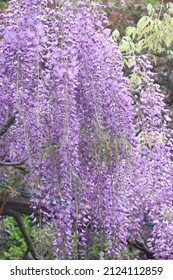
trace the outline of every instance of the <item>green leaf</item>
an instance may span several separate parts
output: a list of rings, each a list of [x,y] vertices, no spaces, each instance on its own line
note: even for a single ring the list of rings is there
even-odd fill
[[[115,29],[112,34],[111,36],[114,41],[117,41],[118,37],[120,37],[120,34],[118,30],[116,29]]]
[[[164,19],[167,23],[171,24],[169,23],[172,23],[172,17],[170,15],[166,14],[164,14]]]
[[[126,28],[126,33],[129,37],[130,36],[135,33],[136,33],[136,28],[131,26],[130,26]]]
[[[167,5],[168,9],[168,13],[171,14],[173,14],[173,3],[168,3]]]
[[[167,47],[171,47],[170,46],[172,42],[172,38],[168,36],[164,39],[166,40],[164,41]]]
[[[153,26],[151,25],[150,25],[145,28],[143,30],[142,34],[144,34],[144,36],[146,32],[147,33],[148,33],[153,30]],[[147,37],[149,35],[147,34],[146,34]]]
[[[103,132],[102,136],[104,141],[109,141],[109,133],[107,132]]]
[[[129,49],[129,42],[125,40],[123,40],[121,45],[119,47],[122,52],[127,52]]]
[[[150,17],[146,16],[144,16],[138,21],[137,25],[138,33],[139,35],[139,32],[143,30],[151,21]]]
[[[155,10],[151,4],[148,4],[147,7],[148,13],[150,17],[153,13],[154,15]]]
[[[146,43],[144,39],[143,39],[138,42],[137,47],[138,52],[141,52],[143,50]]]

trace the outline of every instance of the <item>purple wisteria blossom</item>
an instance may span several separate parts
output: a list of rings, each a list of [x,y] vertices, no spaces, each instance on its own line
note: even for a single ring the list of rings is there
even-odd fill
[[[107,20],[101,6],[93,1],[78,1],[76,6],[66,0],[63,6],[50,9],[46,0],[12,0],[3,18],[0,45],[0,112],[1,120],[5,119],[11,112],[18,112],[15,125],[1,138],[0,156],[5,155],[5,160],[15,161],[28,157],[26,164],[30,173],[22,175],[27,187],[44,198],[31,199],[36,203],[43,203],[49,210],[49,217],[43,211],[44,223],[49,218],[53,224],[54,253],[55,259],[92,259],[91,248],[95,239],[99,248],[98,259],[122,259],[124,250],[129,240],[140,238],[145,220],[153,224],[153,229],[147,237],[148,246],[154,251],[156,258],[172,258],[172,252],[167,242],[171,245],[172,215],[172,195],[171,134],[167,127],[162,96],[154,82],[150,64],[142,58],[138,60],[138,67],[143,74],[136,90],[141,93],[134,105],[129,84],[123,73],[122,57],[117,46],[110,37],[110,31],[101,24]],[[16,172],[2,167],[1,178],[15,176]]]

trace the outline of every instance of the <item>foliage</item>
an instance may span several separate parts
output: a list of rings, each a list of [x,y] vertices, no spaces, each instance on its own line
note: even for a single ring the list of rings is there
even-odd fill
[[[32,234],[35,244],[36,249],[39,254],[42,258],[42,259],[46,259],[50,260],[54,259],[53,241],[55,237],[52,235],[53,229],[53,223],[52,225],[49,221],[46,225],[41,223],[40,224],[39,226],[33,226],[33,234]]]
[[[173,41],[173,33],[172,35],[173,23],[172,17],[173,11],[173,4],[169,3],[167,6],[167,11],[164,12],[162,19],[160,13],[157,13],[153,6],[150,3],[147,7],[149,15],[147,16],[143,16],[138,22],[136,26],[129,26],[126,30],[126,36],[123,37],[119,43],[119,47],[125,58],[125,62],[130,64],[133,58],[133,61],[138,54],[150,52],[152,54],[162,53],[167,51],[172,54],[171,48]],[[117,41],[117,36],[118,34],[116,30],[111,36]]]
[[[9,1],[7,0],[1,0],[0,3],[0,10],[3,11],[7,6]]]
[[[131,26],[127,27],[125,36],[121,37],[119,32],[116,28],[112,34],[112,38],[117,42],[121,51],[123,55],[123,63],[125,67],[126,74],[129,80],[132,90],[134,90],[136,85],[143,76],[139,73],[131,73],[132,66],[137,64],[137,57],[143,54],[146,54],[148,58],[154,65],[154,71],[158,74],[155,77],[155,81],[160,85],[163,92],[165,96],[164,100],[169,111],[167,114],[172,118],[173,114],[172,105],[173,98],[172,83],[172,59],[173,61],[172,45],[173,39],[172,34],[173,22],[172,18],[173,4],[171,3],[166,4],[162,2],[160,5],[151,5],[151,2],[147,7],[148,11],[148,15],[144,15],[137,23],[136,26]],[[169,126],[171,127],[173,122],[170,122]]]
[[[146,57],[137,58],[137,64],[132,65],[133,73],[138,73],[139,80],[135,81],[136,98],[132,98],[129,84],[123,73],[122,57],[117,46],[110,37],[110,31],[102,26],[107,24],[107,18],[100,5],[93,1],[79,1],[74,5],[67,1],[62,7],[48,8],[46,0],[24,0],[20,2],[13,0],[4,16],[1,30],[0,53],[0,86],[1,90],[0,103],[0,115],[2,120],[11,112],[18,112],[18,118],[16,123],[1,140],[3,159],[12,161],[28,157],[27,164],[29,174],[21,174],[22,179],[31,190],[45,198],[41,201],[49,211],[49,215],[39,210],[44,224],[53,224],[53,228],[47,233],[47,239],[53,238],[54,252],[53,257],[57,259],[86,259],[90,258],[121,259],[125,256],[128,242],[144,237],[143,223],[153,223],[153,228],[144,241],[155,254],[155,258],[173,258],[171,249],[166,246],[167,239],[172,246],[171,231],[173,222],[172,211],[173,207],[171,151],[172,147],[171,132],[167,127],[163,102],[163,97],[153,79],[152,67]],[[1,177],[9,177],[9,171],[2,167]],[[41,241],[38,250],[44,250],[44,245]],[[40,204],[40,199],[33,198],[34,203]],[[65,200],[67,205],[58,203],[59,200]],[[144,24],[144,19],[137,28],[141,28]],[[38,229],[38,239],[41,234]],[[48,256],[51,258],[51,248]],[[10,174],[12,178],[13,169]]]
[[[3,220],[3,226],[5,227],[6,239],[6,244],[4,249],[2,248],[1,250],[0,259],[13,260],[25,259],[32,258],[29,254],[27,245],[19,228],[16,222],[12,217],[8,217]],[[45,259],[52,259],[54,258],[53,253],[53,248],[52,235],[53,225],[49,223],[48,223],[45,228],[45,225],[41,225],[43,226],[38,228],[38,227],[33,224],[30,220],[28,216],[24,215],[23,214],[22,219],[25,227],[29,235],[30,235],[34,242],[34,244],[38,253]]]
[[[12,260],[16,260],[23,259],[24,256],[27,250],[27,246],[20,230],[18,227],[18,226],[12,217],[5,218],[3,222],[6,228],[7,240],[7,249],[4,249],[4,250],[1,254],[0,258],[3,259]],[[26,228],[29,234],[32,236],[33,233],[33,229],[29,222],[29,220],[27,216],[23,216],[23,220]]]

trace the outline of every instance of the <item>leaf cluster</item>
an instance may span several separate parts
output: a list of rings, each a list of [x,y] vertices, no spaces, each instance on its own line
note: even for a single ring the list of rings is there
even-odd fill
[[[13,218],[11,217],[9,217],[4,220],[4,224],[6,228],[7,236],[7,245],[8,249],[3,251],[0,257],[0,259],[12,260],[16,260],[23,259],[24,256],[27,250],[27,246],[22,234],[17,224]],[[32,237],[33,234],[33,229],[31,225],[28,217],[24,215],[23,218],[24,223],[26,228],[28,232]]]
[[[16,222],[13,218],[14,217],[7,217],[3,222],[6,229],[7,241],[7,248],[5,248],[1,252],[0,259],[13,260],[18,260],[32,257],[33,256],[28,257],[28,250],[27,245],[23,236]],[[53,252],[52,250],[53,246],[52,235],[53,225],[49,224],[46,228],[42,227],[38,227],[32,224],[29,217],[27,215],[23,215],[22,218],[23,222],[28,233],[32,238],[37,249],[37,251],[44,255],[44,259],[53,259]]]
[[[135,58],[137,56],[141,54],[145,54],[149,53],[153,55],[167,53],[173,55],[172,49],[173,39],[173,16],[172,18],[173,12],[173,3],[169,3],[163,6],[165,11],[162,14],[161,7],[159,14],[156,10],[152,5],[153,4],[148,4],[147,8],[148,12],[148,15],[142,17],[138,22],[136,26],[131,26],[127,27],[125,36],[121,37],[123,38],[119,40],[119,47],[124,57],[124,63],[130,65]],[[115,30],[112,35],[113,39],[118,42],[118,38],[119,34],[117,30]]]

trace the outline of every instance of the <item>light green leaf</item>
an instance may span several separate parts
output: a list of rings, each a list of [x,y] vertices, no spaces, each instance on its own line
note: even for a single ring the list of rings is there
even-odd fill
[[[155,10],[151,4],[148,4],[147,7],[148,13],[150,17],[155,11]]]
[[[167,47],[171,47],[170,46],[172,42],[172,37],[171,39],[168,35],[165,39],[165,41],[164,41]]]
[[[139,35],[139,32],[143,30],[150,22],[151,21],[150,17],[146,16],[144,16],[138,21],[137,25],[138,33]]]
[[[112,34],[111,36],[114,41],[117,41],[117,38],[120,37],[120,34],[118,30],[116,29],[115,29]]]
[[[129,36],[131,36],[131,34],[136,33],[136,28],[131,26],[130,26],[126,28],[126,34]]]
[[[153,26],[151,25],[150,25],[143,29],[143,32],[141,33],[147,36],[149,35],[144,33],[148,33],[153,30]]]

